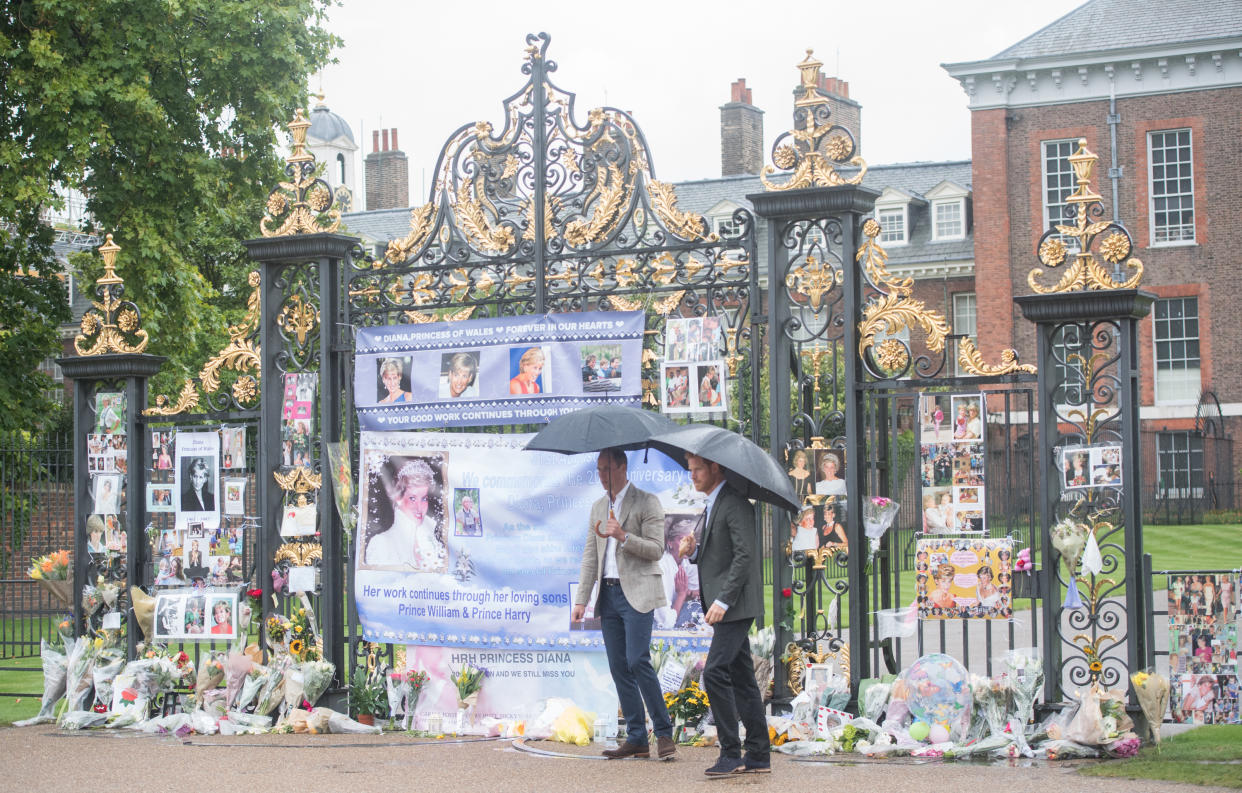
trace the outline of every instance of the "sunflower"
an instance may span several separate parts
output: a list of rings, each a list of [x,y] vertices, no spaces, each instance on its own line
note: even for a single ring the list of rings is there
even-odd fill
[[[292,655],[299,656],[301,655],[304,649],[303,642],[299,639],[295,639],[290,643],[289,650]]]

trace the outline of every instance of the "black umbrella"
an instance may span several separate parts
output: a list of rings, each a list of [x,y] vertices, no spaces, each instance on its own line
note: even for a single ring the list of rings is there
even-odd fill
[[[635,407],[611,403],[603,403],[578,410],[553,419],[530,440],[525,449],[571,454],[595,452],[614,447],[633,449],[642,448],[653,435],[675,429],[680,426],[661,414]]]
[[[726,480],[747,498],[760,500],[791,511],[799,510],[801,505],[787,473],[766,451],[741,435],[714,425],[690,424],[671,431],[653,436],[647,445],[666,454],[686,468],[685,452],[691,453],[717,463],[725,470]]]

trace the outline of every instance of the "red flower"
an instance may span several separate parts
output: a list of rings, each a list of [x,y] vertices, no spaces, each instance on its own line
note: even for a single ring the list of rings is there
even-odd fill
[[[781,593],[783,597],[788,598],[792,597],[793,592],[791,588],[785,587],[787,588],[782,589]]]
[[[247,591],[247,596],[258,599],[262,598],[263,592],[261,588],[252,588]]]

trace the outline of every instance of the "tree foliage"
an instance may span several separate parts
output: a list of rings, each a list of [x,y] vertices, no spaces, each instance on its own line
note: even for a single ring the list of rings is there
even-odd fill
[[[327,62],[337,39],[321,27],[329,0],[9,0],[0,13],[0,218],[19,227],[0,242],[0,399],[22,398],[33,389],[22,374],[55,348],[55,323],[63,320],[63,311],[51,298],[49,273],[34,281],[18,272],[50,260],[44,237],[35,231],[40,210],[56,204],[56,185],[76,187],[87,195],[87,214],[123,248],[117,266],[151,336],[149,351],[172,359],[152,387],[172,391],[226,340],[222,328],[245,299],[248,263],[239,241],[256,236],[265,196],[281,175],[276,134],[306,100],[307,76]],[[98,254],[80,254],[71,259],[81,285],[89,290],[103,268]],[[9,316],[39,318],[52,332],[18,334]]]

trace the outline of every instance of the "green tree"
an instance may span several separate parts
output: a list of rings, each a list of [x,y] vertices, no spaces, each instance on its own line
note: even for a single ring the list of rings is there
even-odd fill
[[[321,27],[330,0],[26,0],[5,3],[0,13],[0,205],[0,217],[14,229],[0,238],[0,397],[38,410],[37,382],[24,374],[55,347],[55,325],[65,314],[52,293],[53,273],[32,279],[28,271],[49,261],[45,238],[35,228],[40,211],[57,204],[56,186],[75,187],[87,195],[87,213],[123,247],[117,266],[153,340],[147,351],[171,357],[152,388],[172,391],[225,341],[224,326],[244,304],[247,261],[239,240],[257,236],[265,196],[281,175],[276,133],[306,101],[307,76],[327,62],[338,39]],[[86,253],[71,259],[81,284],[89,293],[103,266],[97,255]],[[0,413],[0,423],[14,418],[8,409]]]

